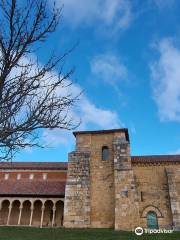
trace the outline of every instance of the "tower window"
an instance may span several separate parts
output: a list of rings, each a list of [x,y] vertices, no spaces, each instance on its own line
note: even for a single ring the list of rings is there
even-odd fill
[[[109,158],[109,148],[107,146],[103,146],[102,149],[102,159],[103,161],[107,161]]]

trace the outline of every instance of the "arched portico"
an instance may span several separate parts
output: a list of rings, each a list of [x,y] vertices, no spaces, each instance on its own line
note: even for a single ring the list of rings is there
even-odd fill
[[[0,224],[2,225],[6,225],[7,223],[9,210],[10,202],[9,200],[3,200],[1,203],[0,219]]]
[[[45,208],[44,211],[43,226],[48,226],[46,227],[51,226],[52,226],[53,212],[53,205],[54,205],[53,201],[49,200],[47,200],[44,205]]]
[[[43,203],[39,200],[36,200],[34,203],[33,208],[34,208],[32,220],[32,225],[35,226],[40,226],[41,222],[41,218],[42,210]]]
[[[59,200],[56,204],[56,215],[55,222],[55,226],[63,226],[64,212],[64,202],[60,201]]]
[[[9,217],[9,223],[7,224],[12,225],[18,225],[18,223],[20,208],[21,202],[18,200],[14,200],[12,203],[11,211]]]
[[[0,225],[17,225],[28,226],[45,227],[49,227],[62,226],[64,207],[64,199],[52,198],[0,198]]]
[[[31,201],[27,200],[26,199],[23,203],[22,213],[21,218],[19,224],[20,225],[28,225],[30,224],[31,208],[31,203],[32,205]]]

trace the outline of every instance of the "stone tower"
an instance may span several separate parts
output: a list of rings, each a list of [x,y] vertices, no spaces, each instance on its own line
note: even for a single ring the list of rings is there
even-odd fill
[[[80,228],[85,227],[104,228],[113,227],[116,229],[131,230],[139,224],[133,219],[138,217],[138,203],[134,176],[131,166],[131,164],[128,129],[114,129],[112,130],[75,132],[74,134],[76,138],[76,151],[69,153],[68,172],[65,196],[64,227]]]

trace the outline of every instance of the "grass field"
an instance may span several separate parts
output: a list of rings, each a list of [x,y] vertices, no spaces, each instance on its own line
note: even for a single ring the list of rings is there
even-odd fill
[[[59,228],[59,229],[44,228],[42,229],[37,228],[17,227],[0,227],[0,239],[3,240],[139,240],[180,240],[180,232],[176,232],[172,234],[155,234],[151,235],[145,234],[141,236],[137,236],[133,233],[121,231],[115,231],[111,229],[80,229],[76,230]]]

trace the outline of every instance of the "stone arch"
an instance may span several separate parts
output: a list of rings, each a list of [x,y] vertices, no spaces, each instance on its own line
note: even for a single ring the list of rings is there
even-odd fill
[[[8,199],[4,199],[1,204],[0,219],[0,225],[6,225],[7,223],[8,215],[9,211],[10,201]]]
[[[56,205],[56,209],[55,222],[55,226],[63,226],[64,214],[64,202],[60,200],[58,202],[57,200],[55,207]]]
[[[150,212],[155,212],[157,216],[157,218],[163,218],[163,216],[161,212],[158,207],[152,206],[154,205],[148,205],[150,206],[146,206],[143,210],[141,216],[141,217],[146,218],[147,217],[147,213]]]
[[[29,225],[30,221],[31,209],[31,204],[32,204],[30,200],[25,200],[23,203],[22,213],[21,218],[20,225]]]
[[[32,224],[34,226],[40,226],[41,221],[41,217],[43,202],[40,200],[36,200],[33,205],[34,209],[33,211]]]
[[[9,225],[18,225],[18,221],[20,209],[21,202],[20,201],[16,199],[16,201],[15,199],[12,203],[12,207],[9,221]]]
[[[44,210],[43,226],[52,226],[53,210],[53,206],[54,204],[52,200],[46,200],[44,204],[45,209]]]

